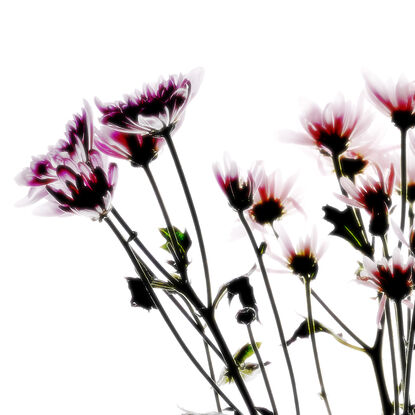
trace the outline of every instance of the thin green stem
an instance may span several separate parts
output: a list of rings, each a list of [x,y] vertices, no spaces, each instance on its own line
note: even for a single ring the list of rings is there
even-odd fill
[[[405,224],[406,212],[407,190],[407,171],[406,163],[407,165],[406,154],[406,140],[407,130],[403,128],[401,130],[401,217],[400,228],[402,232],[404,232]],[[402,245],[402,242],[400,240],[398,245],[399,249]]]
[[[278,413],[271,387],[269,381],[263,361],[255,340],[252,329],[251,324],[248,324],[247,327],[248,333],[250,340],[251,345],[257,358],[263,378],[265,385],[269,398],[273,411],[273,415],[278,415]]]
[[[266,288],[276,323],[283,350],[284,355],[288,369],[292,388],[296,411],[296,415],[300,415],[300,411],[296,383],[291,361],[289,354],[283,329],[276,304],[263,259],[253,234],[244,216],[242,211],[238,211],[238,215],[247,233],[248,237],[255,252],[257,259]]]
[[[314,359],[316,367],[318,377],[321,390],[320,394],[323,399],[325,403],[328,414],[331,415],[331,411],[328,400],[325,388],[321,370],[315,337],[315,326],[312,314],[311,297],[311,292],[310,281],[308,278],[304,278],[304,282],[306,295],[308,322],[308,328],[312,345]]]
[[[110,218],[105,217],[105,222],[107,223],[118,239],[127,253],[135,268],[139,274],[145,286],[166,324],[185,353],[201,374],[226,402],[235,410],[240,412],[230,399],[226,396],[204,370],[185,343],[171,321],[159,300],[141,267],[136,254],[129,245],[128,241],[125,240]]]
[[[385,308],[386,318],[388,330],[388,334],[391,354],[392,370],[393,377],[394,399],[394,409],[395,415],[399,415],[399,388],[398,384],[397,375],[396,361],[394,344],[392,326],[391,315],[390,308],[389,299],[386,300]]]
[[[185,175],[183,170],[177,153],[172,139],[170,134],[167,130],[164,135],[165,140],[169,148],[171,154],[179,176],[190,212],[194,225],[199,245],[202,261],[204,271],[207,295],[207,299],[208,307],[212,306],[212,298],[211,287],[208,264],[205,246],[199,221],[197,214],[189,188],[187,182]]]

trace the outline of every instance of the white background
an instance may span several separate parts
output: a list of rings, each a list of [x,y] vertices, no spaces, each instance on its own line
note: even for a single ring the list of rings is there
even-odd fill
[[[232,212],[214,180],[210,166],[227,151],[244,166],[263,158],[272,169],[280,168],[286,176],[298,174],[297,187],[311,223],[316,223],[322,241],[331,228],[322,221],[321,206],[328,202],[340,206],[332,194],[338,191],[334,176],[323,176],[316,163],[317,152],[277,142],[278,129],[299,130],[300,99],[310,99],[324,106],[340,91],[355,101],[364,87],[362,70],[369,70],[381,76],[397,78],[402,72],[414,79],[414,2],[408,1],[383,2],[379,1],[261,1],[256,3],[244,1],[122,1],[16,2],[3,5],[0,20],[1,47],[2,187],[2,253],[0,289],[0,413],[7,415],[40,414],[44,415],[179,414],[181,407],[205,413],[214,409],[212,392],[187,360],[155,311],[150,313],[129,307],[130,296],[124,278],[135,274],[107,225],[94,223],[82,217],[48,218],[33,216],[31,208],[17,209],[13,204],[24,196],[26,190],[15,185],[14,176],[36,156],[63,137],[65,123],[82,107],[82,99],[112,101],[157,78],[203,66],[206,75],[199,92],[189,106],[183,126],[174,137],[191,187],[205,236],[214,292],[225,282],[248,271],[255,259]],[[329,236],[329,249],[320,263],[320,272],[314,287],[369,344],[375,333],[376,304],[370,291],[353,283],[358,256],[346,244]],[[318,335],[322,366],[333,415],[380,413],[380,407],[369,359],[336,343],[328,336]],[[164,224],[141,172],[120,161],[120,177],[114,203],[156,253],[162,242],[156,229]],[[275,390],[278,409],[284,415],[294,413],[287,372],[259,273],[251,278],[259,300],[262,324],[254,327],[258,340],[264,341],[262,349]],[[309,342],[304,340],[290,346],[303,414],[324,414]],[[272,274],[272,282],[288,337],[306,314],[302,286],[292,275]],[[194,232],[166,150],[154,164],[154,172],[160,182],[175,224]],[[246,343],[246,332],[232,320],[238,305],[229,308],[225,302],[219,307],[219,321],[226,329],[232,351]],[[202,293],[205,286],[195,243],[190,272],[195,289]],[[201,343],[186,325],[179,325],[188,344],[205,364]],[[294,239],[304,231],[304,218],[294,214],[284,223]],[[258,406],[269,405],[259,376],[249,384]],[[396,144],[397,134],[383,116],[374,111],[387,139]],[[339,333],[338,328],[317,305],[314,316]],[[233,386],[223,389],[238,402]],[[222,369],[215,361],[216,373]],[[268,260],[269,267],[279,267]]]

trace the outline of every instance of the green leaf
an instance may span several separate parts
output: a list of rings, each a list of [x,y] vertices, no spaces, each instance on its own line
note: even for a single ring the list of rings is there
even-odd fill
[[[251,344],[247,343],[235,353],[233,357],[237,365],[240,366],[245,362],[245,360],[254,354],[254,351]],[[257,349],[258,347],[259,349],[262,343],[260,342],[256,342]]]
[[[267,247],[267,244],[264,242],[262,242],[259,247],[258,250],[258,251],[260,255],[264,255],[266,251]]]
[[[361,252],[365,255],[369,256],[373,256],[373,250],[369,243],[365,239],[360,228],[352,209],[349,207],[342,211],[332,207],[332,206],[327,205],[322,208],[325,214],[324,219],[334,225],[334,229],[329,234],[338,236],[349,242],[353,247]]]
[[[174,261],[169,261],[169,264],[173,266],[178,272],[183,271],[189,264],[187,256],[188,251],[191,247],[192,243],[191,239],[187,231],[182,232],[177,228],[173,226],[173,232],[172,236],[167,228],[160,228],[159,230],[161,234],[166,241],[161,247],[172,255]]]

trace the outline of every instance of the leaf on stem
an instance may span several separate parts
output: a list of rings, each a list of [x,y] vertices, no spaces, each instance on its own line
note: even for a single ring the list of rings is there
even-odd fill
[[[355,216],[351,208],[346,208],[345,210],[341,211],[331,206],[327,205],[322,208],[325,214],[324,219],[334,225],[334,229],[329,234],[339,236],[347,241],[356,249],[368,256],[372,256],[373,252],[372,248],[364,238]]]
[[[135,278],[127,277],[126,279],[132,296],[130,302],[132,307],[140,307],[149,311],[152,308],[156,309],[157,308],[147,289],[144,284],[141,278]]]
[[[174,234],[172,236],[167,228],[160,228],[159,230],[166,242],[160,247],[170,253],[173,257],[173,260],[168,261],[169,264],[174,267],[176,271],[180,272],[188,266],[190,262],[188,260],[187,254],[192,244],[192,242],[189,234],[186,229],[183,233],[177,228],[173,226],[173,230]]]

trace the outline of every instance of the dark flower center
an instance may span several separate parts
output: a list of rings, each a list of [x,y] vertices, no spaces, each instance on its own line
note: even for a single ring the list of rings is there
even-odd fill
[[[225,189],[229,202],[232,207],[238,211],[242,211],[245,210],[251,206],[253,201],[252,188],[252,184],[249,180],[245,182],[240,180],[237,176],[237,178],[231,178],[225,185]]]
[[[306,278],[314,279],[316,277],[318,270],[318,263],[315,257],[311,254],[296,254],[291,258],[289,262],[289,266],[294,273]]]
[[[349,138],[348,136],[341,136],[333,132],[321,131],[319,135],[318,140],[319,145],[329,150],[333,156],[337,156],[344,152],[348,148]]]
[[[378,265],[379,276],[380,286],[382,291],[391,299],[398,302],[410,295],[412,288],[411,268],[404,270],[399,267],[394,267],[393,274],[390,270]]]
[[[392,114],[392,122],[400,129],[405,131],[415,126],[415,114],[411,113],[413,112],[409,110],[395,110]]]
[[[415,183],[413,182],[409,182],[407,188],[407,198],[408,202],[413,203],[415,202]]]
[[[269,200],[264,200],[254,205],[250,211],[251,216],[253,217],[256,222],[262,225],[273,222],[281,217],[285,212],[284,207],[279,199],[267,199]]]
[[[364,170],[368,163],[368,161],[363,158],[364,157],[358,156],[355,158],[343,157],[342,156],[340,160],[343,174],[353,180],[356,175],[361,173]]]
[[[388,194],[379,188],[380,189],[369,189],[364,195],[364,203],[368,211],[373,212],[383,212],[385,209],[385,204],[389,209],[391,206],[391,200]]]

